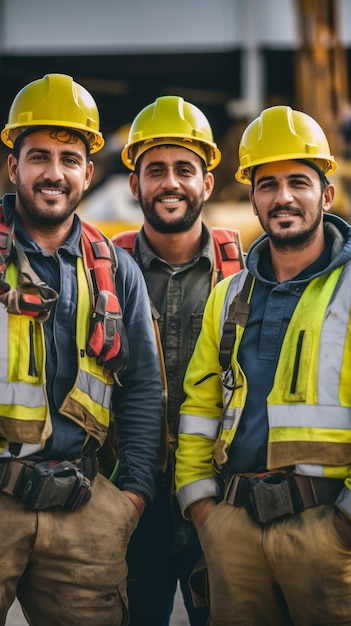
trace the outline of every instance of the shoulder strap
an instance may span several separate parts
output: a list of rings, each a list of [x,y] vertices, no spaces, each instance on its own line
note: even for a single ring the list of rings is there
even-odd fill
[[[227,318],[224,323],[220,345],[219,360],[223,371],[227,371],[230,365],[231,356],[236,337],[236,325],[238,324],[244,328],[246,325],[250,308],[248,300],[254,278],[253,275],[248,272],[242,289],[234,298],[229,307]]]
[[[135,254],[135,242],[138,231],[136,230],[130,230],[118,233],[112,238],[113,243],[119,246],[127,251],[133,258]]]
[[[14,238],[14,220],[12,220],[10,224],[5,221],[2,204],[0,204],[0,253],[4,258],[8,257],[11,251],[13,236]]]
[[[222,278],[235,274],[245,267],[244,256],[241,242],[240,231],[233,229],[216,227],[212,227],[210,230],[214,244],[215,256],[215,270],[218,274],[220,272]]]
[[[82,239],[87,265],[92,281],[95,301],[100,291],[107,291],[116,295],[115,276],[118,264],[117,255],[114,247],[110,240],[98,229],[94,226],[82,220]]]

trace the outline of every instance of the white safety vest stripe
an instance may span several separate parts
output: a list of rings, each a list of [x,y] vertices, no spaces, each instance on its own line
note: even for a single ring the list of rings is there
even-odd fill
[[[284,404],[280,405],[268,405],[268,416],[270,428],[313,428],[335,430],[341,430],[350,429],[351,425],[351,408],[338,406],[336,404],[322,405],[290,404]]]
[[[207,418],[202,416],[190,414],[181,414],[179,424],[179,434],[187,434],[203,436],[207,438],[212,440],[216,440],[218,436],[220,425],[221,423],[219,419],[211,418]]]
[[[189,484],[178,491],[177,495],[180,505],[182,509],[184,508],[193,502],[199,500],[203,497],[212,497],[216,498],[220,495],[220,491],[219,486],[215,478],[207,478]]]
[[[109,410],[111,406],[111,402],[113,387],[112,385],[106,385],[106,382],[98,379],[87,372],[83,370],[80,370],[79,374],[77,387],[84,393],[90,396],[90,398],[104,408]]]
[[[25,414],[26,408],[33,409],[39,406],[45,406],[46,402],[45,392],[42,385],[38,386],[28,384],[28,383],[0,381],[0,405],[7,406],[18,405],[20,404],[24,406],[23,411]],[[28,419],[27,415],[24,419]]]

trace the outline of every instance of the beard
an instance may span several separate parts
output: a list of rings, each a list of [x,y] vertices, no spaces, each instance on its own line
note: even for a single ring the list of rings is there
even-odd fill
[[[319,228],[323,218],[322,199],[321,197],[318,206],[318,211],[314,221],[304,230],[293,232],[289,232],[288,228],[284,232],[284,228],[277,233],[271,229],[268,223],[266,224],[262,221],[256,206],[255,206],[258,218],[262,227],[265,231],[276,250],[281,251],[291,248],[298,248],[302,249],[310,244]],[[284,210],[285,206],[276,206],[274,211],[281,209]]]
[[[36,185],[35,187],[45,187],[53,189],[58,188],[66,191],[67,204],[65,210],[55,211],[56,210],[50,211],[50,209],[39,209],[32,194],[28,192],[21,182],[19,175],[17,181],[17,186],[16,190],[19,201],[21,205],[24,216],[32,223],[41,226],[56,226],[63,223],[74,213],[80,202],[83,196],[83,192],[68,200],[70,190],[67,186],[63,187],[62,184],[56,185],[51,182],[44,182],[40,185]],[[48,198],[48,208],[50,204],[50,202]],[[54,200],[52,204],[54,205]]]
[[[204,201],[203,196],[190,201],[187,196],[182,196],[181,199],[187,201],[187,208],[184,214],[170,223],[163,219],[157,212],[155,208],[155,204],[161,198],[158,197],[149,203],[144,200],[139,189],[139,193],[138,196],[140,205],[146,220],[155,231],[160,233],[167,234],[185,232],[189,230],[197,220],[202,212],[204,205]],[[164,194],[162,197],[169,195],[175,195],[173,194]]]

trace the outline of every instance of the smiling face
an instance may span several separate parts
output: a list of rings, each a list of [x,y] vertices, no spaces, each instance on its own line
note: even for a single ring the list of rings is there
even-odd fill
[[[139,202],[143,211],[146,222],[156,231],[162,233],[174,233],[187,231],[199,220],[205,202],[212,192],[214,181],[212,173],[204,172],[204,166],[200,157],[189,149],[171,145],[152,148],[144,153],[141,158],[139,174],[134,173],[130,174],[130,185],[133,195]]]
[[[8,164],[10,181],[16,185],[16,211],[22,218],[25,223],[41,226],[53,226],[62,224],[71,218],[91,180],[93,172],[93,164],[87,160],[86,148],[84,142],[79,138],[70,133],[48,130],[41,130],[32,133],[25,137],[21,144],[18,158],[13,154],[9,155]]]
[[[250,193],[250,198],[254,211],[257,215],[262,227],[269,237],[271,242],[276,248],[283,249],[289,247],[303,247],[307,245],[319,235],[323,236],[323,211],[327,211],[331,206],[334,195],[334,187],[328,184],[322,192],[320,177],[317,172],[307,165],[292,160],[266,164],[258,167],[255,174],[254,189]]]

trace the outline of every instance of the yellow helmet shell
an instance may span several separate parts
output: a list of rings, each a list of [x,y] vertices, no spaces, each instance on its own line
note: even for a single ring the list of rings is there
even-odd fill
[[[302,112],[294,110],[287,106],[275,106],[265,109],[256,119],[251,122],[242,135],[239,147],[239,166],[235,174],[236,181],[246,184],[251,184],[251,169],[256,166],[277,161],[300,159],[311,160],[322,170],[327,177],[337,169],[337,163],[331,154],[326,136],[319,124],[310,116]]]
[[[121,154],[122,161],[130,170],[134,170],[137,159],[147,150],[154,147],[167,144],[180,146],[188,149],[199,155],[205,162],[208,170],[214,169],[221,160],[221,154],[213,139],[212,129],[207,119],[200,109],[178,96],[164,96],[155,100],[155,102],[141,110],[134,120],[130,128],[128,140]]]
[[[84,87],[73,81],[72,77],[61,74],[48,74],[41,79],[31,82],[18,93],[11,106],[7,123],[1,133],[1,139],[5,145],[12,148],[17,137],[29,128],[38,126],[61,127],[78,131],[86,136],[90,146],[90,152],[95,153],[103,147],[104,141],[102,134],[99,130],[100,119],[96,103],[91,95]]]

